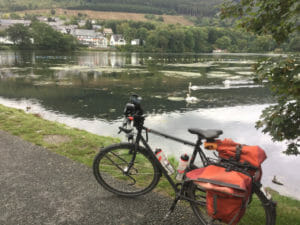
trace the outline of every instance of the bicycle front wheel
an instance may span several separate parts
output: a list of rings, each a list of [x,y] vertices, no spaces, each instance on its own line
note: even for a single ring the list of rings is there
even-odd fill
[[[135,144],[121,143],[119,144],[112,145],[100,150],[100,151],[96,156],[93,163],[93,170],[96,180],[107,190],[117,195],[129,197],[133,197],[145,194],[151,191],[157,184],[160,178],[161,173],[152,156],[143,147],[139,147],[135,155],[134,152]],[[133,166],[129,165],[134,157]]]
[[[238,225],[275,225],[276,215],[276,211],[274,203],[266,198],[266,196],[258,189],[254,191],[252,198],[252,202],[248,205],[245,213],[241,220],[238,223]],[[214,220],[207,214],[206,207],[206,192],[195,184],[191,183],[188,193],[189,195],[194,201],[190,203],[193,210],[201,225],[223,225],[226,224],[219,221]]]

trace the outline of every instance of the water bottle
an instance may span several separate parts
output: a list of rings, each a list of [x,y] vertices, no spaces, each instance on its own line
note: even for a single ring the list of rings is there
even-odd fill
[[[187,166],[188,166],[189,156],[186,154],[182,154],[184,155],[181,155],[179,163],[177,170],[176,180],[181,181],[183,178],[184,173]]]
[[[166,156],[163,152],[162,149],[158,148],[155,150],[155,154],[158,159],[164,168],[167,170],[168,174],[168,175],[172,175],[175,172],[173,167],[172,166],[169,162]]]

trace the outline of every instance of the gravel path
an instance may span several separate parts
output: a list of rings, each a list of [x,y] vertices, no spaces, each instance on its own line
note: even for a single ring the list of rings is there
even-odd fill
[[[70,225],[74,224],[85,225],[101,224],[106,225],[113,224],[111,225],[151,224],[155,225],[166,224],[192,225],[197,223],[196,219],[191,210],[179,203],[174,212],[166,222],[162,220],[173,200],[153,192],[140,197],[131,199],[118,197],[106,191],[97,184],[92,174],[91,168],[49,151],[41,147],[34,145],[2,131],[0,132],[0,223],[2,225],[59,225],[63,224]]]

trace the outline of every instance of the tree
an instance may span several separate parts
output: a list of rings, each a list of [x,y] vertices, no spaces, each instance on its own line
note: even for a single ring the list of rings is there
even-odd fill
[[[0,30],[0,37],[4,37],[8,35],[7,34],[6,30]]]
[[[84,28],[85,26],[85,29],[93,29],[93,26],[91,20],[86,20],[85,24]]]
[[[130,43],[130,41],[136,38],[137,34],[137,30],[134,28],[128,28],[128,29],[123,31],[124,37],[127,43]]]
[[[297,30],[299,31],[299,13],[300,9],[299,7],[298,0],[249,0],[233,1],[227,0],[224,4],[221,12],[222,18],[234,17],[239,18],[239,25],[243,27],[248,31],[251,31],[259,35],[264,34],[271,34],[276,41],[280,43],[287,40],[290,34]]]
[[[30,48],[31,44],[31,38],[32,36],[28,27],[27,27],[22,24],[14,24],[7,29],[7,34],[14,43],[14,45],[15,45],[22,49]]]
[[[289,50],[291,51],[300,52],[300,36],[295,36],[297,37],[293,37],[290,42],[289,45]]]
[[[185,37],[184,42],[186,43],[184,43],[186,48],[185,51],[192,52],[194,51],[195,44],[193,34],[191,30],[187,30],[185,33]]]
[[[207,40],[208,40],[208,32],[206,28],[196,28],[192,29],[192,30],[194,38],[194,51],[197,52],[210,52],[212,48],[211,47]]]
[[[16,13],[11,13],[10,16],[11,19],[21,19],[20,15]]]
[[[216,46],[221,49],[227,49],[229,48],[231,44],[231,40],[230,37],[226,36],[223,36],[221,37],[216,40]]]
[[[70,24],[74,25],[78,25],[78,18],[73,16],[70,20],[69,23]]]
[[[263,35],[265,36],[259,36],[253,41],[252,46],[253,46],[251,50],[255,51],[256,52],[267,52],[273,49],[274,49],[275,43],[273,39],[269,36],[267,35]]]
[[[289,154],[296,155],[300,154],[299,148],[300,146],[300,81],[299,77],[300,69],[300,64],[295,57],[289,56],[288,58],[272,59],[260,62],[255,65],[256,81],[262,83],[267,80],[267,85],[277,99],[277,103],[266,108],[263,112],[260,119],[256,124],[256,128],[262,128],[264,133],[269,133],[272,137],[274,141],[281,141],[286,140],[289,144],[284,153]],[[239,1],[228,1],[223,5],[222,14],[223,17],[234,17],[239,18],[239,25],[251,32],[258,34],[270,34],[275,40],[279,44],[287,40],[290,35],[300,30],[299,21],[299,13],[300,9],[298,0],[243,0]]]
[[[75,40],[75,38],[70,35],[64,35],[61,33],[55,30],[50,26],[44,23],[38,22],[33,22],[31,25],[32,33],[34,40],[34,44],[37,49],[43,49],[50,50],[48,49],[63,50],[73,50],[77,47],[77,43]]]
[[[52,16],[54,16],[56,12],[55,9],[51,9],[51,11],[50,11]]]
[[[146,28],[142,27],[138,29],[137,32],[137,38],[143,41],[145,41],[147,37],[148,30]]]
[[[168,45],[170,50],[173,52],[179,53],[184,52],[184,36],[184,31],[181,29],[175,29],[171,31],[170,34],[169,44]]]

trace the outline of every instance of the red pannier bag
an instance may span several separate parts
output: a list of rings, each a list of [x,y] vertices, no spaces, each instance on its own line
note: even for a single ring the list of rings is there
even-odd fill
[[[201,188],[206,191],[206,203],[207,213],[214,219],[219,220],[227,224],[234,225],[238,223],[244,214],[248,203],[249,198],[251,194],[252,185],[252,181],[251,177],[239,172],[235,171],[226,171],[226,168],[221,167],[213,165],[208,166],[203,168],[196,169],[191,171],[186,174],[186,179],[191,180]]]
[[[238,161],[242,163],[248,163],[255,167],[260,168],[260,167],[262,163],[266,158],[266,156],[265,151],[258,146],[254,146],[242,145],[233,141],[230,139],[226,139],[222,140],[217,140],[217,150],[219,154],[219,157],[226,159],[232,159]]]

